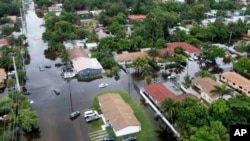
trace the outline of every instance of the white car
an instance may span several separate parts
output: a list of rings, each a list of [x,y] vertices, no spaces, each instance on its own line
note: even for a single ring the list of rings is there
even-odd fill
[[[188,59],[189,61],[193,61],[195,60],[191,57],[189,57]]]
[[[108,83],[101,83],[101,85],[100,83],[98,87],[100,88],[103,88],[108,86]]]
[[[173,74],[169,76],[168,75],[168,79],[172,79],[176,78],[176,75]]]
[[[66,72],[65,71],[64,76],[65,79],[74,77],[76,75],[74,73],[70,72]]]
[[[84,118],[86,118],[98,115],[97,111],[93,110],[88,110],[84,112]]]

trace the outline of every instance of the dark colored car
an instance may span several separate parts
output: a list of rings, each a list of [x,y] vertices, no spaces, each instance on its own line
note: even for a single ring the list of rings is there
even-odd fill
[[[47,68],[51,68],[53,66],[49,65],[46,65],[43,67]]]
[[[53,91],[56,95],[60,95],[60,91],[55,89]]]
[[[30,95],[32,93],[28,91],[27,91],[22,94],[26,95]]]
[[[105,136],[103,139],[103,141],[116,141],[116,138],[112,136]]]
[[[122,141],[136,141],[136,136],[125,136]]]
[[[96,115],[88,117],[85,119],[87,123],[89,123],[93,121],[97,120],[101,117],[99,115]]]
[[[73,69],[70,67],[66,66],[62,68],[62,71],[65,72],[73,72]]]
[[[80,111],[74,111],[76,112],[72,112],[70,115],[70,119],[73,119],[71,120],[78,118],[76,117],[80,116],[81,112],[80,114]]]
[[[60,67],[64,65],[61,63],[57,63],[56,62],[55,67]]]

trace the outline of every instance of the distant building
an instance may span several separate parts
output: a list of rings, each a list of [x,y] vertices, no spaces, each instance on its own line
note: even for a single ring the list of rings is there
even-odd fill
[[[146,52],[140,51],[138,52],[133,52],[129,53],[128,51],[128,53],[116,54],[114,57],[115,61],[120,65],[131,64],[133,60],[134,60],[140,57],[146,57],[148,56]]]
[[[9,45],[9,41],[6,39],[0,39],[0,47]]]
[[[131,22],[136,21],[143,21],[146,17],[146,15],[129,15],[128,18]]]
[[[96,50],[98,45],[97,43],[86,43],[85,45],[87,49],[92,50]]]
[[[250,97],[250,80],[246,78],[235,72],[225,72],[219,75],[220,76],[220,80],[236,90],[244,93],[248,96]]]
[[[156,83],[152,83],[150,84],[145,86],[144,88],[147,96],[153,101],[156,106],[160,107],[161,104],[165,99],[170,98],[174,101],[177,102],[183,100],[188,97],[193,98],[197,100],[198,99],[194,96],[190,94],[185,93],[178,95],[173,94],[173,93],[162,84]]]
[[[106,11],[104,10],[93,10],[89,12],[94,16],[97,16],[101,13]]]
[[[203,98],[206,102],[210,103],[218,99],[219,97],[219,95],[212,93],[211,92],[214,88],[215,86],[219,86],[220,84],[211,78],[207,77],[201,78],[203,77],[198,77],[194,79],[193,80],[193,85],[197,88],[199,89],[199,95],[200,93],[202,100]],[[227,99],[231,97],[232,96],[227,95],[222,97],[225,99]]]
[[[0,88],[4,88],[5,86],[6,74],[5,69],[1,68],[0,69]]]
[[[14,24],[17,20],[17,16],[13,15],[11,16],[7,16],[7,18],[9,18]]]
[[[93,19],[81,19],[80,22],[81,26],[84,27],[88,27],[94,29],[97,27],[98,23],[98,21]]]
[[[81,40],[74,40],[64,41],[63,44],[64,45],[66,49],[79,48],[84,48],[85,44],[85,43],[87,40],[88,39],[85,39]]]
[[[170,42],[172,43],[167,43],[165,48],[159,50],[159,52],[162,56],[163,55],[167,52],[172,55],[174,54],[174,49],[177,47],[182,47],[187,54],[191,56],[198,55],[200,54],[201,50],[198,48],[188,43],[184,42]]]
[[[107,93],[109,94],[106,94],[98,96],[98,99],[101,111],[102,111],[104,119],[104,122],[106,126],[111,127],[117,137],[123,136],[139,132],[141,131],[141,125],[140,123],[134,114],[134,112],[130,105],[125,102],[119,94],[111,93]]]
[[[77,15],[82,15],[91,13],[87,10],[78,10],[80,11],[76,11]]]
[[[225,59],[221,57],[217,57],[215,60],[216,64],[218,68],[222,69],[223,73],[224,72],[232,71],[233,69],[233,63],[231,62],[225,62]]]
[[[49,7],[48,6],[48,11],[51,12],[61,12],[62,10],[62,4],[55,4],[53,5]]]
[[[79,57],[77,58],[71,60],[71,61],[74,69],[79,76],[89,76],[98,74],[102,73],[103,68],[102,67],[101,65],[96,58]]]

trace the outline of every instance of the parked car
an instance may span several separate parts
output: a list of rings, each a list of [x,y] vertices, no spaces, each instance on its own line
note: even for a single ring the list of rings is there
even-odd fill
[[[60,67],[64,65],[65,64],[60,63],[56,63],[55,66],[56,67]]]
[[[99,115],[96,115],[92,116],[85,118],[85,120],[88,124],[89,123],[93,121],[97,120],[101,117]]]
[[[136,136],[126,136],[121,140],[124,141],[136,141]]]
[[[15,75],[15,71],[11,71],[6,74],[9,76],[14,76]]]
[[[84,118],[87,118],[93,116],[98,115],[97,111],[93,110],[88,110],[84,112]]]
[[[98,85],[99,88],[103,88],[108,86],[108,83],[102,83]]]
[[[44,71],[44,66],[40,65],[39,68],[40,71]]]
[[[75,76],[75,74],[71,72],[65,72],[63,75],[64,79],[71,78]]]
[[[62,69],[63,72],[73,72],[73,69],[72,68],[68,66],[64,66]]]
[[[80,117],[81,112],[80,114],[80,111],[75,111],[70,114],[70,119],[76,119],[79,115]]]
[[[189,61],[193,61],[195,60],[191,57],[189,57],[188,59]]]
[[[52,68],[52,66],[50,65],[46,65],[43,67],[48,68]]]
[[[53,91],[56,95],[60,95],[60,91],[55,89]]]
[[[32,93],[28,91],[27,91],[22,94],[26,95],[30,95]]]
[[[161,81],[157,79],[156,79],[152,82],[156,83],[160,83]]]
[[[168,75],[168,79],[172,79],[176,78],[176,75],[173,74],[169,76]]]
[[[116,138],[113,136],[105,136],[104,138],[103,136],[103,141],[116,141]]]

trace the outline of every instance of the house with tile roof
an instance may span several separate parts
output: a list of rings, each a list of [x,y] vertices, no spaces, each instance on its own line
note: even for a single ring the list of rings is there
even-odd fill
[[[134,114],[134,112],[130,105],[125,102],[121,97],[119,94],[112,93],[108,93],[103,95],[98,96],[98,99],[101,111],[102,111],[104,119],[104,123],[108,126],[112,127],[113,130],[116,136],[118,137],[130,134],[136,133],[141,131],[141,125],[140,123]]]
[[[201,51],[200,49],[186,42],[170,42],[172,43],[167,43],[165,48],[160,49],[159,51],[160,55],[164,55],[167,52],[172,55],[174,55],[174,49],[177,47],[182,47],[186,53],[190,56],[199,55]]]
[[[199,94],[200,94],[202,99],[209,103],[210,103],[220,98],[219,95],[212,93],[211,92],[214,88],[215,86],[219,86],[220,84],[211,78],[210,77],[206,77],[202,78],[203,77],[198,77],[194,79],[193,80],[193,85],[197,88],[199,89]],[[232,96],[226,95],[222,97],[225,99],[227,99],[231,97]]]
[[[4,88],[5,86],[5,81],[7,77],[6,74],[5,69],[1,68],[0,69],[0,88]]]
[[[124,52],[121,54],[115,54],[114,58],[116,62],[120,65],[131,64],[133,60],[135,60],[137,58],[142,57],[146,57],[148,56],[146,52],[142,51],[137,51],[139,52]]]
[[[131,22],[136,21],[144,21],[142,20],[146,19],[146,15],[129,15],[128,18]]]
[[[250,97],[250,80],[239,74],[235,72],[225,72],[219,75],[221,81],[225,83],[236,90],[246,94],[246,95]]]
[[[190,94],[185,93],[178,95],[176,95],[173,93],[167,88],[162,84],[156,83],[152,83],[150,84],[145,86],[144,88],[147,96],[154,102],[156,106],[160,107],[160,105],[166,98],[170,98],[174,101],[177,102],[183,100],[188,97],[192,98],[197,99],[196,97]]]
[[[6,39],[0,39],[0,47],[7,45],[9,45],[9,41]]]

